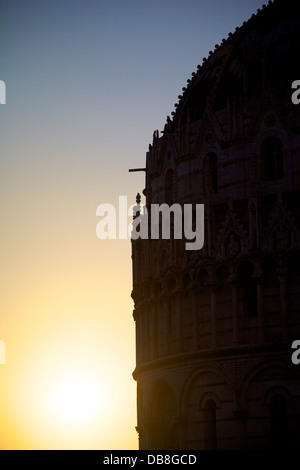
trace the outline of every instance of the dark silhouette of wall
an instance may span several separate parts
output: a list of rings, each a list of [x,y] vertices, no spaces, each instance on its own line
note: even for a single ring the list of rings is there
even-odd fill
[[[293,2],[277,0],[265,7],[219,44],[188,81],[161,136],[156,130],[146,158],[146,186],[144,192],[149,213],[153,203],[205,204],[205,244],[200,251],[185,250],[185,240],[132,240],[134,317],[136,324],[136,368],[133,375],[137,382],[138,428],[141,449],[253,449],[279,447],[292,448],[298,446],[300,425],[300,367],[291,362],[291,343],[300,337],[300,230],[300,166],[299,109],[291,102],[292,82],[298,78],[296,68],[299,55],[299,21],[295,16]]]

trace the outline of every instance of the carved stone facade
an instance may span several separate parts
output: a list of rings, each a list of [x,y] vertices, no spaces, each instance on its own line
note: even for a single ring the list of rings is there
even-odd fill
[[[156,130],[146,158],[146,206],[150,213],[152,203],[203,203],[205,208],[205,244],[200,251],[186,251],[185,240],[132,240],[134,318],[136,325],[136,368],[133,375],[137,383],[137,427],[141,449],[250,449],[278,447],[296,447],[299,441],[300,417],[300,367],[291,362],[291,343],[300,337],[300,111],[291,101],[291,83],[297,79],[297,60],[299,56],[299,22],[293,11],[293,2],[277,0],[259,11],[219,45],[192,75],[161,135]]]

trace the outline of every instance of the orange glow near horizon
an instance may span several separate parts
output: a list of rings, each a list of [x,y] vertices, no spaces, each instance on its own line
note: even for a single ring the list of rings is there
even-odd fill
[[[66,248],[60,252],[60,244],[55,240],[56,256],[51,256],[53,241],[43,238],[44,253],[41,260],[40,242],[35,242],[35,253],[27,247],[26,237],[2,254],[3,262],[7,256],[7,269],[13,270],[8,277],[2,272],[1,285],[5,295],[2,302],[8,313],[2,323],[1,337],[6,343],[6,364],[0,366],[0,388],[1,392],[0,409],[0,449],[137,449],[135,383],[131,376],[134,366],[134,324],[132,316],[130,257],[130,241],[101,241],[96,238],[95,231],[97,220],[94,215],[93,224],[87,223],[94,231],[80,250],[74,250],[75,241],[66,242],[63,235],[60,242]],[[14,268],[19,262],[18,269],[13,273]]]
[[[98,332],[92,325],[88,327],[75,323],[69,332],[67,325],[55,334],[50,325],[46,325],[48,339],[42,337],[38,340],[27,336],[28,342],[17,340],[20,344],[20,348],[13,348],[5,366],[1,366],[1,399],[0,408],[1,430],[6,430],[1,437],[1,449],[97,449],[114,448],[113,440],[115,435],[115,448],[136,448],[136,434],[134,429],[135,387],[129,372],[125,367],[121,370],[122,364],[130,364],[130,357],[123,351],[122,358],[118,357],[117,350],[113,350],[109,356],[110,341],[103,338],[98,345]],[[132,428],[122,428],[122,420],[127,413],[128,422],[132,422]],[[125,347],[125,340],[119,337],[120,353]]]

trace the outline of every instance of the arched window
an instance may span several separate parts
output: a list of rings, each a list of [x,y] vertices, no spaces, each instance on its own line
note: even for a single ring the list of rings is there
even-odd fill
[[[205,404],[203,411],[204,441],[205,450],[217,450],[217,439],[216,416],[216,403],[213,399],[208,399]]]
[[[253,317],[257,316],[258,311],[257,310],[257,286],[252,276],[253,274],[253,268],[252,264],[248,262],[245,262],[240,265],[238,270],[239,278],[239,282],[241,294],[242,298],[241,299],[243,310],[244,315],[247,317]]]
[[[283,177],[283,159],[282,144],[279,139],[274,137],[270,137],[265,140],[262,144],[261,149],[261,176],[264,181],[272,181],[284,178]]]
[[[288,441],[288,426],[287,407],[287,403],[286,398],[281,394],[277,393],[272,397],[271,404],[271,421],[272,443],[272,447],[278,449],[286,448]]]

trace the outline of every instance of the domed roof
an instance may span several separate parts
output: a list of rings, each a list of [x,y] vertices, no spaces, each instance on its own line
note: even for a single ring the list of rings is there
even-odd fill
[[[286,95],[289,104],[291,93],[291,85],[293,81],[300,78],[297,73],[300,48],[300,23],[295,11],[295,0],[276,0],[264,6],[254,15],[233,33],[229,33],[227,40],[223,39],[221,45],[216,45],[214,52],[210,51],[208,59],[204,58],[202,65],[198,65],[198,70],[192,74],[192,78],[188,80],[187,86],[183,88],[183,94],[178,96],[179,102],[175,104],[176,110],[172,113],[174,125],[185,122],[188,118],[192,122],[201,119],[207,106],[214,111],[225,109],[229,97],[239,99],[243,96],[249,99],[258,99],[268,91],[273,94]]]

